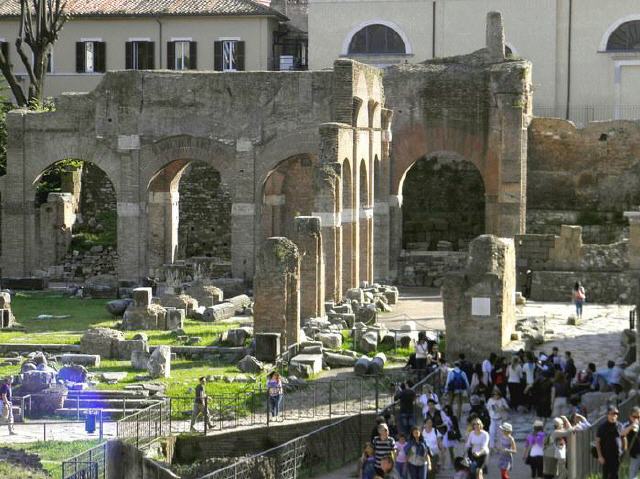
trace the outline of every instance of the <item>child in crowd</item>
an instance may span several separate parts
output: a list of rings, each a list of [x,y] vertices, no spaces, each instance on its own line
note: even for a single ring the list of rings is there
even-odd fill
[[[363,454],[360,460],[360,479],[373,479],[376,474],[374,449],[372,443],[366,443]]]
[[[469,479],[470,475],[470,465],[468,459],[460,456],[457,456],[454,461],[454,468],[455,472],[453,478],[454,479]]]
[[[404,433],[398,433],[398,440],[395,445],[396,456],[395,457],[395,466],[398,473],[401,478],[404,479],[407,477],[407,458],[406,454],[405,449],[407,445],[406,437]]]

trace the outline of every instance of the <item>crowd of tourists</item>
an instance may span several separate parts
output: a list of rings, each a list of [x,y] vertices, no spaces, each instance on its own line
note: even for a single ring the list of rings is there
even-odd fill
[[[570,434],[591,427],[580,395],[589,391],[621,391],[625,364],[616,364],[611,361],[601,370],[591,363],[579,371],[570,352],[561,353],[555,347],[550,354],[520,351],[508,358],[493,354],[477,364],[470,363],[462,353],[452,365],[445,359],[434,342],[422,334],[407,367],[416,370],[418,379],[431,375],[428,384],[422,384],[420,395],[415,392],[411,380],[399,385],[395,397],[397,404],[396,414],[379,417],[370,442],[366,444],[360,463],[360,478],[365,479],[430,479],[445,468],[454,479],[481,479],[487,476],[489,467],[498,469],[490,476],[508,479],[514,460],[522,460],[530,467],[532,479],[567,478],[567,445]],[[623,451],[627,451],[631,459],[631,478],[636,478],[640,467],[640,441],[635,441],[640,421],[640,409],[635,409],[624,425],[617,422],[617,408],[611,407],[608,412],[608,420],[597,431],[597,439],[591,451],[603,467],[603,479],[617,479],[620,460]],[[509,418],[511,414],[533,412],[536,418],[523,444],[517,446]]]

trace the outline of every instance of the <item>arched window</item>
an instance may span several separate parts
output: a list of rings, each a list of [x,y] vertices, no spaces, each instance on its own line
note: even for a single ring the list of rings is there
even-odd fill
[[[609,51],[640,51],[640,20],[634,20],[623,23],[615,29],[608,39],[606,50]]]
[[[401,37],[396,31],[389,27],[381,24],[373,24],[365,27],[358,31],[352,38],[349,45],[348,54],[405,54],[406,50],[404,42]]]

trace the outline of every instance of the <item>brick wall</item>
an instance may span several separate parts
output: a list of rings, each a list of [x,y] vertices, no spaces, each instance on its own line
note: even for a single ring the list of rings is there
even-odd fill
[[[621,213],[640,204],[640,125],[634,122],[622,121],[595,122],[582,129],[576,129],[569,121],[547,118],[535,118],[528,128],[527,193],[527,232],[558,234],[561,224],[575,224],[584,226],[583,235],[585,243],[610,243],[620,240],[626,232],[626,224]]]
[[[182,259],[197,256],[211,256],[230,261],[231,255],[231,196],[228,186],[221,183],[220,174],[213,168],[201,162],[194,162],[187,167],[180,180],[179,189],[180,198],[179,207],[178,248],[178,257]]]
[[[115,214],[116,210],[116,195],[113,185],[105,172],[93,164],[88,162],[84,162],[82,169],[79,210],[86,222],[91,218],[98,218],[103,215],[108,214]]]

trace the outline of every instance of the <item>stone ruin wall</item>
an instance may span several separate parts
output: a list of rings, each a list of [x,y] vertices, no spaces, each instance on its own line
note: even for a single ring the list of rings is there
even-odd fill
[[[569,121],[550,118],[534,118],[528,129],[527,214],[527,233],[542,234],[559,234],[561,224],[583,225],[583,239],[585,243],[605,244],[618,241],[627,235],[628,227],[622,213],[640,205],[640,122],[622,120],[591,123],[579,130]]]
[[[581,227],[563,225],[559,236],[550,234],[529,234],[515,236],[517,288],[532,300],[570,302],[573,284],[580,280],[584,285],[587,292],[587,301],[591,302],[632,304],[639,291],[637,276],[629,267],[628,241],[625,240],[611,244],[584,244]],[[532,271],[527,279],[527,270]]]

